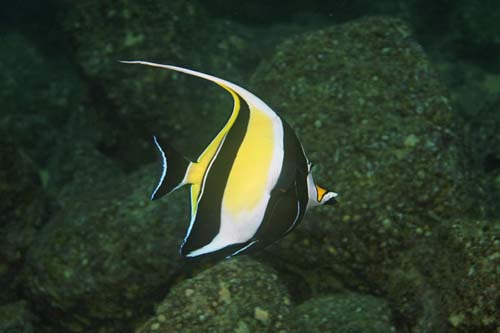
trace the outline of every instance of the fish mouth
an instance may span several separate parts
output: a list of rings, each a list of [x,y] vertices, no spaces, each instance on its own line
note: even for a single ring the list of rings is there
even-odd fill
[[[332,199],[327,200],[324,204],[325,205],[333,205],[337,204],[337,201],[335,197],[330,198]]]

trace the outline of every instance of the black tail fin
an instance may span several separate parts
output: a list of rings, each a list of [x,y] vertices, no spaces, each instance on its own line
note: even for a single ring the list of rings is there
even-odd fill
[[[162,173],[159,181],[151,196],[151,200],[157,199],[179,188],[183,185],[185,185],[184,181],[186,173],[190,163],[191,162],[187,159],[174,148],[169,145],[164,144],[160,145],[156,136],[154,136],[154,142],[160,153],[162,160]]]

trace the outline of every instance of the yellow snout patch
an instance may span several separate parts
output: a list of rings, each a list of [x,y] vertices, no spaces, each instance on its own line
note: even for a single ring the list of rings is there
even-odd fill
[[[316,185],[317,195],[317,201],[320,202],[321,202],[325,194],[326,194],[327,190],[318,185]]]

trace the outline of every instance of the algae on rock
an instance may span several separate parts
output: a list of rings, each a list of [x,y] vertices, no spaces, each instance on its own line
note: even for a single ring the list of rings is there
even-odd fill
[[[170,279],[176,272],[180,263],[178,248],[185,224],[181,223],[189,211],[181,206],[184,201],[174,197],[172,201],[151,202],[148,197],[153,184],[152,175],[157,176],[158,166],[147,166],[127,176],[118,174],[80,193],[76,189],[66,191],[73,194],[73,200],[66,200],[65,204],[44,227],[34,243],[29,249],[24,274],[26,291],[38,313],[49,322],[71,332],[79,332],[83,330],[94,330],[104,332],[125,332],[151,308],[154,301],[160,299],[170,285]],[[57,322],[53,320],[54,313],[58,313]]]
[[[492,221],[461,218],[441,226],[437,234],[438,255],[430,272],[432,283],[440,290],[444,306],[448,313],[448,320],[451,326],[458,332],[467,331],[489,331],[493,332],[500,329],[500,295],[499,291],[500,281],[500,221],[496,220]]]
[[[65,23],[66,30],[71,35],[76,47],[76,60],[91,88],[94,103],[98,104],[100,112],[109,123],[106,139],[100,142],[101,150],[131,169],[138,167],[138,156],[151,160],[151,136],[156,135],[176,146],[188,157],[195,157],[201,152],[225,121],[231,110],[231,97],[219,87],[184,75],[156,68],[150,68],[119,63],[118,60],[141,60],[172,64],[206,72],[238,82],[239,77],[253,69],[260,55],[248,41],[252,34],[249,30],[226,21],[211,21],[203,9],[197,2],[184,0],[161,2],[149,0],[140,2],[121,0],[111,3],[93,0],[69,5]]]
[[[144,323],[135,333],[156,332],[160,333],[181,332],[185,333],[194,332],[285,332],[285,319],[289,314],[291,303],[287,290],[281,283],[276,273],[268,267],[247,257],[239,257],[223,261],[190,279],[184,281],[173,287],[168,295],[157,307],[155,316]]]
[[[36,168],[33,162],[22,150],[4,131],[0,130],[0,191],[1,195],[0,206],[0,283],[1,287],[0,298],[0,304],[15,300],[16,288],[19,283],[18,275],[26,258],[26,252],[33,242],[46,219],[48,201],[47,194],[42,187]]]
[[[388,304],[383,300],[370,295],[350,294],[335,294],[311,299],[300,305],[291,312],[290,319],[290,332],[295,332],[299,333],[303,332],[316,333],[324,332],[347,333],[365,332],[378,333],[383,333],[396,332],[395,328],[391,323],[392,315]]]
[[[437,229],[451,219],[469,214],[483,204],[470,195],[470,180],[464,170],[459,138],[455,133],[457,125],[448,94],[422,48],[415,40],[408,26],[398,19],[383,17],[371,17],[292,37],[278,45],[272,58],[262,63],[253,77],[253,90],[288,121],[296,131],[310,159],[316,166],[314,171],[319,183],[339,193],[338,206],[321,208],[308,213],[301,226],[271,248],[277,267],[284,261],[303,270],[305,274],[322,270],[340,280],[346,288],[393,297],[403,303],[405,291],[415,295],[415,299],[405,304],[404,319],[424,327],[443,328],[441,318],[426,321],[430,311],[440,304],[428,293],[437,292],[421,271],[403,277],[395,273],[401,263],[408,262],[407,266],[419,270],[421,261],[413,255],[420,252],[419,245],[430,242]],[[438,249],[434,244],[425,251],[427,257],[436,256]],[[326,285],[319,292],[331,292]],[[404,290],[393,290],[399,286]]]
[[[325,208],[311,211],[296,231],[279,243],[283,256],[292,255],[309,267],[319,264],[347,267],[351,274],[346,276],[347,280],[369,279],[383,286],[384,277],[380,270],[380,263],[388,264],[400,251],[431,235],[435,227],[444,219],[465,214],[473,202],[464,199],[466,192],[464,175],[461,170],[456,137],[453,133],[453,116],[447,93],[420,46],[415,42],[408,27],[397,19],[375,17],[352,22],[287,39],[277,47],[274,57],[261,65],[253,77],[254,90],[291,123],[310,158],[316,166],[315,174],[321,184],[339,192],[338,205],[332,209]],[[301,246],[306,241],[312,246]]]

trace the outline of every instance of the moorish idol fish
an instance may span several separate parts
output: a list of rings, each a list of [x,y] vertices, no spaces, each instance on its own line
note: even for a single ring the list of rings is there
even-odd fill
[[[308,208],[325,204],[334,204],[337,193],[326,190],[315,183],[312,174],[312,165],[306,156],[303,148],[291,127],[263,101],[247,90],[226,80],[185,68],[142,61],[122,61],[126,63],[146,65],[184,73],[214,82],[229,92],[234,100],[233,111],[225,125],[195,161],[190,161],[171,146],[163,144],[154,136],[154,142],[160,153],[163,167],[160,179],[151,196],[153,201],[186,185],[190,185],[191,209],[191,220],[180,250],[182,256],[191,258],[215,253],[229,257],[246,251],[262,248],[281,238],[297,226]]]

